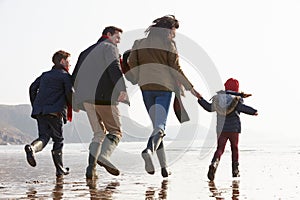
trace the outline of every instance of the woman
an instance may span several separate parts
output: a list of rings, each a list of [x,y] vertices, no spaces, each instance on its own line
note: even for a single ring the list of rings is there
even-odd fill
[[[135,41],[128,59],[128,63],[130,67],[130,72],[134,78],[134,82],[138,83],[141,89],[144,103],[153,125],[153,131],[148,141],[147,147],[142,153],[142,157],[145,162],[145,169],[150,174],[154,174],[154,168],[151,157],[152,153],[156,152],[161,166],[161,173],[163,177],[168,177],[169,173],[168,174],[163,142],[163,138],[165,135],[165,129],[167,117],[172,96],[172,92],[179,91],[182,86],[189,91],[195,96],[200,98],[200,94],[193,88],[193,86],[184,74],[179,64],[179,58],[174,40],[176,31],[179,27],[178,21],[173,15],[168,15],[154,20],[152,25],[145,30],[146,38],[140,39]]]

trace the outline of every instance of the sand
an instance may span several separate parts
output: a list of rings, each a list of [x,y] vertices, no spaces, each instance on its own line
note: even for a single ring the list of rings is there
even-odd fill
[[[161,178],[160,169],[156,167],[156,174],[148,175],[143,168],[143,161],[140,155],[145,143],[141,142],[129,143],[121,142],[117,150],[112,157],[113,162],[120,168],[121,173],[118,177],[110,175],[101,167],[97,166],[99,178],[95,181],[85,181],[85,169],[87,164],[88,144],[65,144],[63,153],[64,164],[70,168],[70,174],[61,179],[56,180],[53,162],[51,158],[51,143],[41,152],[36,154],[37,166],[34,168],[28,165],[25,159],[24,145],[16,145],[0,146],[0,199],[91,199],[114,200],[166,199],[170,200],[221,199],[299,199],[300,189],[300,167],[299,156],[300,148],[296,145],[284,145],[276,144],[260,145],[256,144],[240,145],[240,178],[231,178],[231,154],[228,146],[223,156],[217,171],[215,181],[211,182],[206,178],[207,170],[215,147],[205,149],[200,142],[194,142],[192,146],[183,148],[166,145],[168,159],[172,175],[167,178]],[[158,167],[156,156],[154,165]]]

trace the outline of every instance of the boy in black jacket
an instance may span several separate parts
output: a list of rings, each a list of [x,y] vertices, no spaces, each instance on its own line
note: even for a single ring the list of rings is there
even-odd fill
[[[32,107],[32,111],[31,116],[37,120],[38,128],[38,138],[31,143],[25,146],[25,150],[28,163],[33,167],[37,166],[34,154],[42,150],[47,144],[51,137],[53,142],[52,155],[53,161],[56,168],[56,175],[58,178],[63,176],[69,174],[69,169],[63,167],[62,155],[63,141],[63,124],[72,119],[72,99],[73,89],[71,76],[68,71],[70,67],[69,60],[70,54],[60,50],[53,55],[52,60],[54,64],[51,70],[43,73],[30,85],[30,99]]]
[[[253,109],[253,108],[243,104],[243,97],[252,96],[244,93],[239,93],[239,83],[237,79],[229,78],[224,85],[225,87],[225,91],[219,91],[212,99],[212,103],[208,103],[202,96],[198,101],[198,102],[206,111],[210,112],[217,111],[217,126],[218,142],[217,149],[214,154],[214,156],[209,167],[208,176],[209,180],[213,181],[215,177],[215,173],[221,157],[224,151],[226,144],[227,140],[229,140],[231,144],[232,158],[232,177],[239,177],[239,168],[238,170],[239,162],[239,155],[238,148],[239,134],[241,131],[241,123],[239,115],[241,112],[246,114],[253,115],[258,115],[257,110]]]

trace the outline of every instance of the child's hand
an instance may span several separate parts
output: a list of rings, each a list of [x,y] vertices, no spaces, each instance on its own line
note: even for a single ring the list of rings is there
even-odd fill
[[[247,94],[243,92],[241,92],[242,98],[246,98],[252,96],[252,94]]]
[[[198,92],[193,88],[191,91],[192,94],[199,99],[203,98],[202,97],[200,93]]]

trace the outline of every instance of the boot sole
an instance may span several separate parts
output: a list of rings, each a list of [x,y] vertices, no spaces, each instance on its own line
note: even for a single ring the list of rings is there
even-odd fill
[[[36,165],[36,163],[32,149],[30,145],[26,145],[24,149],[25,149],[27,162],[28,162],[30,166],[35,167]]]
[[[145,165],[145,169],[147,173],[153,175],[155,172],[154,166],[152,162],[151,156],[148,152],[144,150],[142,153],[142,158],[144,159]]]
[[[107,160],[105,161],[99,161],[98,159],[97,164],[98,164],[106,169],[106,171],[115,176],[118,176],[120,173],[120,171],[116,168],[108,161]],[[110,165],[112,166],[109,166]]]

